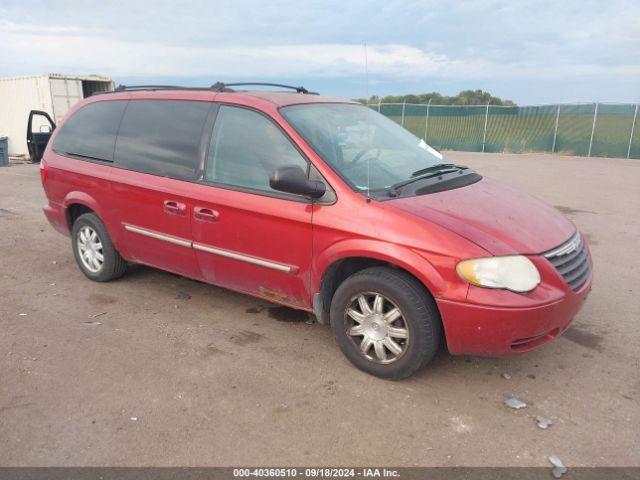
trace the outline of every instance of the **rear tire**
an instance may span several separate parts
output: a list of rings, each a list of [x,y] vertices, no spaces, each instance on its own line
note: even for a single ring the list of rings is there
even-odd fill
[[[438,351],[442,332],[440,315],[433,299],[421,283],[405,272],[387,267],[375,267],[360,271],[348,278],[339,286],[332,299],[330,315],[332,331],[340,348],[347,358],[358,368],[377,377],[388,379],[400,379],[408,377],[428,363]]]
[[[86,213],[76,218],[71,231],[72,247],[77,264],[86,277],[96,282],[106,282],[121,277],[126,271],[127,263],[115,248],[109,236],[103,223],[95,213]]]

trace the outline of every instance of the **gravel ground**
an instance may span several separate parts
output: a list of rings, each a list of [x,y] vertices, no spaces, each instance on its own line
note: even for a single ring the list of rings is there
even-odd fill
[[[640,286],[639,261],[640,161],[547,156],[450,153],[449,159],[474,167],[487,176],[524,188],[556,206],[582,229],[593,250],[596,271],[592,294],[571,328],[561,338],[535,352],[512,358],[452,357],[443,351],[428,368],[407,381],[387,382],[359,372],[342,357],[327,327],[308,323],[306,314],[149,268],[136,266],[120,281],[100,285],[86,280],[75,265],[68,239],[53,231],[40,211],[44,201],[37,165],[14,165],[0,171],[0,465],[228,466],[232,465],[549,466],[546,456],[556,454],[568,466],[640,466]],[[512,393],[528,404],[526,408],[514,411],[503,404]],[[536,426],[535,416],[545,416],[554,423],[545,431]]]

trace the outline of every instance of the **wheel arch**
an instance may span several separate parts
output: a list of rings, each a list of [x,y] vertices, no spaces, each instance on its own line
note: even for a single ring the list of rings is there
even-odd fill
[[[115,247],[120,251],[122,246],[122,242],[117,228],[113,228],[111,220],[113,215],[108,218],[107,213],[93,197],[85,192],[77,191],[73,191],[65,196],[63,203],[68,230],[71,232],[74,220],[84,213],[92,213],[96,214],[103,224]]]
[[[72,203],[65,208],[65,215],[69,231],[71,231],[74,223],[77,218],[82,215],[86,213],[94,213],[96,212],[84,204],[80,203]]]
[[[65,209],[65,215],[68,227],[70,231],[76,218],[85,213],[95,213],[104,222],[104,218],[102,210],[99,206],[97,201],[87,193],[76,191],[68,193],[63,202]]]
[[[340,248],[336,246],[319,257],[317,264],[317,272],[316,281],[313,287],[313,309],[319,323],[328,324],[328,314],[333,296],[339,285],[347,278],[357,272],[374,266],[385,266],[403,271],[417,280],[431,297],[437,297],[445,287],[445,281],[433,266],[426,259],[415,252],[406,248],[377,241],[368,241],[365,249],[363,244],[345,245],[351,241],[346,241]]]

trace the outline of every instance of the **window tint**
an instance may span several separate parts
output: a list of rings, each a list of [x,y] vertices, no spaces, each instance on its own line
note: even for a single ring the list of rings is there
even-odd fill
[[[249,109],[232,107],[223,105],[219,109],[212,135],[205,175],[205,180],[262,190],[273,191],[269,185],[269,177],[274,170],[285,165],[298,165],[306,171],[307,162],[273,122],[262,115]]]
[[[113,161],[115,139],[122,114],[128,101],[102,101],[87,105],[79,110],[65,122],[56,138],[53,148],[55,152],[62,155],[71,154],[108,161]]]
[[[199,148],[206,118],[212,104],[207,102],[163,100],[131,100],[128,105],[119,130],[116,148],[115,160],[117,165],[140,172],[179,179],[194,180],[197,166],[199,162]]]

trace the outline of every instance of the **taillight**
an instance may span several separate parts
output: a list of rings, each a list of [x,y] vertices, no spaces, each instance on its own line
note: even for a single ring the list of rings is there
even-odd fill
[[[43,158],[40,163],[40,168],[41,180],[43,187],[44,185],[46,180],[47,174],[47,166]]]

